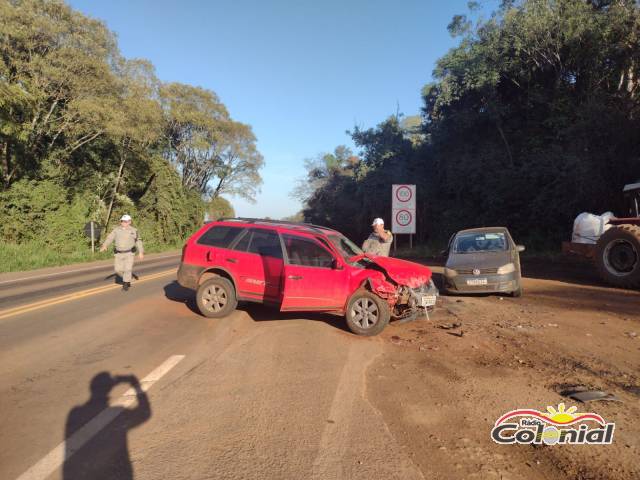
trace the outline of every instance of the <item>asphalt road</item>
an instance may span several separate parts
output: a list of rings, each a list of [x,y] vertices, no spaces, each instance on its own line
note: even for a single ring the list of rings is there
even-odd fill
[[[424,478],[405,451],[396,443],[381,415],[366,398],[365,370],[385,348],[383,338],[357,338],[344,330],[342,319],[321,315],[300,317],[253,305],[243,305],[227,319],[213,320],[197,315],[191,293],[176,284],[175,275],[179,255],[161,258],[150,256],[134,268],[139,277],[128,293],[115,286],[108,263],[0,276],[0,479],[85,479],[114,478],[159,479],[372,478],[401,479]],[[139,396],[129,394],[139,380]]]

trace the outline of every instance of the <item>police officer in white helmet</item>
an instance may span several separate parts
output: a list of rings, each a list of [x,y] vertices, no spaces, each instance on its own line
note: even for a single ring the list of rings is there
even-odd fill
[[[375,218],[372,224],[372,232],[362,245],[362,250],[366,253],[381,256],[389,256],[390,249],[393,239],[392,233],[384,228],[384,221],[380,218]]]
[[[114,267],[116,274],[122,278],[123,286],[123,290],[126,291],[130,288],[135,254],[136,250],[141,261],[144,257],[143,244],[138,234],[137,229],[131,226],[132,218],[126,214],[120,218],[120,226],[116,227],[106,238],[100,249],[103,253],[111,243],[115,241],[115,252]]]

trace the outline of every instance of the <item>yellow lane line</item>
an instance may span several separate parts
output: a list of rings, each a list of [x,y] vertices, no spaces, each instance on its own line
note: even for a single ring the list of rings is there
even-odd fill
[[[29,304],[0,311],[0,320],[6,318],[40,309],[93,295],[107,291],[121,288],[121,286],[116,284],[93,288],[57,297],[36,302]],[[175,268],[146,276],[134,282],[134,285],[159,278],[176,272]]]

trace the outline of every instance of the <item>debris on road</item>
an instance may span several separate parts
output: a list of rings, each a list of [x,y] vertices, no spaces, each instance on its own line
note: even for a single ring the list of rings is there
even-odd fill
[[[613,394],[604,392],[599,390],[584,390],[578,389],[578,390],[562,392],[563,395],[578,401],[585,403],[593,401],[609,401],[622,402],[619,398]]]
[[[625,391],[626,391],[636,396],[640,397],[640,386],[632,385],[628,385],[623,387]]]
[[[438,324],[437,326],[438,328],[447,330],[454,329],[458,328],[462,326],[462,323],[458,322],[453,322],[455,323],[448,323]]]

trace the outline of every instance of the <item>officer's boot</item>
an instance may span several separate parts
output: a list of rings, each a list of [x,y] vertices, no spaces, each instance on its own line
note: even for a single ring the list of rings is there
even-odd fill
[[[130,287],[130,282],[123,282],[123,289],[124,291],[128,291]]]

